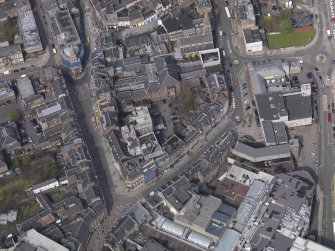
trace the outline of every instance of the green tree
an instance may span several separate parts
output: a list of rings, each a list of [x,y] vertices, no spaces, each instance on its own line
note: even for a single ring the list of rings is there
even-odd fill
[[[272,17],[270,16],[262,16],[260,20],[260,26],[264,28],[267,31],[265,32],[270,32],[272,28]]]
[[[19,160],[16,158],[15,159],[11,161],[11,168],[16,168],[20,166]]]
[[[19,112],[14,110],[12,112],[11,110],[8,114],[9,120],[15,122],[19,121],[19,120],[21,116]]]
[[[290,21],[289,20],[285,20],[281,22],[280,23],[280,29],[281,33],[288,33],[292,32],[292,25]]]
[[[194,96],[190,88],[184,83],[182,83],[181,86],[181,92],[182,104],[184,112],[189,113],[187,112],[195,111],[197,107],[196,101]]]
[[[29,166],[32,160],[31,155],[27,154],[25,154],[24,156],[23,154],[22,162],[24,166]]]
[[[291,10],[287,9],[280,11],[279,16],[280,23],[281,22],[286,20],[289,21],[291,16]]]
[[[16,23],[14,19],[9,16],[8,15],[7,20],[6,22],[9,27],[12,27],[16,25]]]

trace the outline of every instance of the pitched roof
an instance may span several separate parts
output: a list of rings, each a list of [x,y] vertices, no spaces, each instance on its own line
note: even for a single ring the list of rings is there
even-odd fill
[[[180,30],[186,30],[190,29],[194,27],[193,20],[191,16],[184,13],[178,10],[174,13],[175,15],[174,16],[170,14],[162,18],[162,22],[168,33],[171,33]]]
[[[157,67],[157,71],[159,79],[159,81],[162,87],[171,87],[176,86],[179,82],[179,77],[177,69],[177,66],[172,56],[168,55],[169,56],[159,57],[155,58],[156,65]]]
[[[9,122],[11,123],[2,124],[0,127],[0,139],[1,149],[11,148],[14,143],[20,144],[20,141],[19,136],[17,131],[16,126],[14,122]]]

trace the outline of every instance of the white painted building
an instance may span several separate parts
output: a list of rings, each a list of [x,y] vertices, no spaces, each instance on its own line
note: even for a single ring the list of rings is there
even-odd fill
[[[199,56],[202,64],[204,68],[209,67],[220,65],[221,63],[220,53],[219,48],[214,48],[216,49],[211,49],[199,51]]]
[[[257,29],[244,29],[243,31],[243,35],[246,51],[248,53],[250,53],[259,52],[263,50],[263,42],[260,33]]]
[[[255,41],[257,42],[253,42],[249,43],[245,42],[246,50],[247,53],[250,52],[252,53],[257,52],[263,51],[263,42],[261,41]]]
[[[147,24],[153,21],[153,20],[157,20],[157,13],[153,10],[149,9],[151,10],[146,11],[143,13],[144,17],[144,24]]]
[[[59,186],[59,183],[57,179],[56,178],[52,178],[52,179],[47,180],[43,182],[33,185],[32,188],[33,193],[35,193],[36,194]]]
[[[118,17],[118,21],[117,23],[118,27],[129,27],[130,25],[130,20],[128,16],[124,16],[126,17]]]
[[[32,247],[36,247],[36,250],[55,251],[68,251],[69,249],[54,241],[43,235],[39,233],[34,229],[31,229],[25,233],[22,238],[22,241],[27,243],[31,245]]]
[[[153,131],[153,126],[152,121],[148,108],[144,106],[140,107],[136,107],[129,119],[130,124],[133,124],[135,129],[138,134],[142,135],[147,134]]]
[[[311,240],[306,239],[301,237],[297,237],[294,242],[291,248],[290,247],[290,251],[330,251],[334,249],[331,249],[322,245]]]

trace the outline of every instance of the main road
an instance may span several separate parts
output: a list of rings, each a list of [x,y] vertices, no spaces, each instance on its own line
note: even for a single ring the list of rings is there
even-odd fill
[[[331,111],[326,106],[326,104],[331,107],[332,97],[330,88],[327,86],[321,98],[322,102],[325,102],[325,106],[321,105],[319,114],[320,116],[319,122],[320,126],[319,132],[321,136],[320,140],[321,146],[321,164],[318,171],[319,184],[322,190],[323,196],[319,199],[323,200],[321,204],[322,206],[322,213],[322,217],[319,219],[322,227],[319,231],[321,234],[319,240],[320,242],[329,247],[334,248],[334,242],[333,240],[334,236],[333,232],[332,197],[332,182],[334,174],[334,159],[333,138],[333,134],[332,123],[328,121],[328,115]]]
[[[334,44],[329,45],[327,42],[325,35],[320,47],[314,54],[323,54],[327,60],[324,64],[317,64],[321,75],[323,76],[324,83],[321,87],[322,92],[320,96],[319,115],[320,113],[320,130],[319,132],[321,136],[320,140],[321,160],[320,166],[317,171],[320,187],[322,191],[321,203],[322,207],[318,210],[322,210],[319,219],[321,227],[319,230],[319,236],[318,240],[325,245],[331,248],[335,249],[334,240],[334,232],[333,225],[334,217],[332,207],[332,186],[334,174],[334,159],[333,134],[334,132],[332,123],[328,121],[328,113],[332,113],[332,103],[334,102],[333,93],[334,69],[333,60],[335,55],[334,51],[335,47]],[[328,0],[323,2],[318,2],[321,11],[319,16],[322,16],[322,24],[325,29],[329,29],[333,33],[334,27],[330,20],[331,16],[330,11],[330,1]],[[332,115],[332,119],[334,122],[334,112]]]

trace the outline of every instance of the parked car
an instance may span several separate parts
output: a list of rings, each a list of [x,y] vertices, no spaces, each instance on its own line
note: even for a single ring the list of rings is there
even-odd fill
[[[22,142],[28,142],[28,140],[29,140],[27,135],[23,135],[25,136],[21,136],[21,138]]]
[[[38,127],[39,124],[38,123],[36,119],[32,119],[31,122],[34,128]]]
[[[42,133],[43,131],[41,127],[40,126],[36,128],[36,132],[38,133]]]

